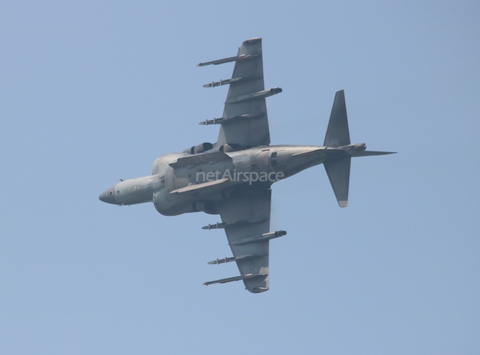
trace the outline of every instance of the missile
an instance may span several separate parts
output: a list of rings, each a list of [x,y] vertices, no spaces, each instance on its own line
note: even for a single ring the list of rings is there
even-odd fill
[[[234,245],[239,245],[243,244],[261,242],[272,239],[276,238],[281,237],[287,234],[287,232],[283,230],[278,230],[280,231],[265,233],[261,235],[252,237],[241,238],[229,244]]]
[[[214,224],[208,224],[207,226],[203,226],[202,229],[207,230],[216,229],[220,229],[225,227],[226,223],[220,223],[218,222]]]
[[[260,277],[265,277],[269,274],[245,274],[245,275],[227,278],[211,281],[204,282],[203,285],[207,286],[212,284],[221,283],[221,284],[231,282],[243,280]]]
[[[229,123],[240,120],[253,119],[259,118],[264,116],[266,114],[263,112],[258,112],[254,113],[246,114],[231,116],[218,118],[214,118],[211,120],[205,120],[198,123],[201,125],[220,124],[224,124]]]
[[[249,76],[245,77],[237,77],[229,79],[222,79],[218,81],[213,81],[210,83],[204,84],[203,87],[214,87],[235,83],[244,82],[262,78],[261,76]]]
[[[212,65],[217,65],[235,61],[241,61],[254,58],[261,56],[261,51],[260,53],[252,54],[244,54],[237,56],[229,57],[211,61],[207,62],[199,63],[196,65],[200,67],[214,64]]]
[[[271,89],[263,90],[258,92],[242,95],[235,97],[230,98],[226,103],[231,104],[237,103],[250,100],[254,100],[268,97],[282,92],[283,91],[280,87],[276,87]]]
[[[259,254],[257,255],[244,255],[233,257],[226,257],[222,259],[218,259],[211,261],[208,262],[208,264],[213,265],[217,265],[231,262],[235,261],[246,260],[259,257],[265,256],[268,254]]]
[[[228,227],[245,225],[252,224],[262,223],[268,220],[264,217],[259,217],[257,218],[250,219],[246,220],[242,220],[228,223],[222,223],[218,222],[214,224],[208,224],[207,226],[203,226],[202,229],[207,230],[224,228]]]

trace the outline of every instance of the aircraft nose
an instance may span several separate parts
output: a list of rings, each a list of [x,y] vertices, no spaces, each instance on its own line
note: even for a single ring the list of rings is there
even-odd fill
[[[99,199],[103,202],[107,203],[114,204],[116,203],[114,198],[113,189],[114,188],[110,188],[106,190],[99,195]]]

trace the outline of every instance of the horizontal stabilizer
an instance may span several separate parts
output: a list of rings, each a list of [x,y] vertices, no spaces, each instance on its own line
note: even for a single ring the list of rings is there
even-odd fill
[[[344,91],[341,90],[336,93],[325,138],[324,142],[324,146],[333,147],[345,146],[350,144],[350,140],[348,124],[346,107]]]
[[[347,156],[337,159],[328,160],[324,162],[324,166],[335,194],[337,200],[340,207],[347,207],[348,203],[349,183],[350,172],[351,158],[350,156]]]
[[[227,278],[211,281],[204,282],[203,285],[207,286],[213,284],[222,283],[220,284],[237,281],[251,279],[253,278],[264,277],[268,275],[260,274],[244,274],[246,275]]]

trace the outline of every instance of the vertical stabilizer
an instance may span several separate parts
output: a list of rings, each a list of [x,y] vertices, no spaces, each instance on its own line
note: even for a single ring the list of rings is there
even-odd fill
[[[341,90],[336,92],[336,93],[326,134],[324,144],[324,146],[333,147],[337,147],[351,144],[350,143],[350,139],[347,116],[345,98],[344,92],[345,91]]]

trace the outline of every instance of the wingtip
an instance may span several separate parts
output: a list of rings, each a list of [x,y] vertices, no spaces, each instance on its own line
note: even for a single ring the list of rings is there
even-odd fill
[[[256,43],[262,40],[262,38],[258,37],[253,37],[255,38],[251,38],[244,41],[243,42],[244,45],[247,45]]]
[[[340,200],[338,201],[339,207],[344,208],[348,206],[348,200]]]

